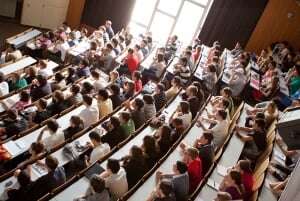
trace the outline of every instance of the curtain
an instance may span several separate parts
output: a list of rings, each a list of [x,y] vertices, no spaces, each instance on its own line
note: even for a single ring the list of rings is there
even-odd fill
[[[83,13],[81,20],[81,23],[92,27],[97,28],[101,25],[103,25],[107,19],[112,20],[112,26],[115,32],[119,31],[127,25],[130,19],[131,14],[135,3],[135,0],[86,0],[86,1]]]
[[[259,19],[263,12],[268,0],[214,0],[205,22],[203,26],[199,35],[199,39],[203,41],[204,44],[208,45],[212,45],[215,40],[219,41],[222,47],[233,48],[237,40],[244,48],[251,35],[254,30]]]

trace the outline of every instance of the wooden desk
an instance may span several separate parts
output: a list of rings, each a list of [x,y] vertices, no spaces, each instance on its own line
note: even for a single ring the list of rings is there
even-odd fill
[[[19,48],[23,46],[29,41],[40,35],[42,32],[36,29],[29,29],[13,37],[6,39],[6,42],[11,45],[16,46],[14,47]]]

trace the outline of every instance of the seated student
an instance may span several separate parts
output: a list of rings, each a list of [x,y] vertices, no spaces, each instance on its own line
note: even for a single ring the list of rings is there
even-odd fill
[[[216,119],[214,120],[201,117],[198,120],[198,125],[205,131],[207,131],[212,132],[214,140],[213,141],[215,148],[222,146],[226,138],[228,133],[229,123],[227,120],[227,113],[223,110],[218,110],[217,114],[216,115]],[[202,121],[207,121],[212,124],[215,124],[211,129],[207,128],[204,126]]]
[[[183,162],[179,161],[175,161],[177,162],[173,165],[173,174],[163,174],[162,172],[158,171],[156,173],[156,178],[157,182],[168,180],[170,181],[174,190],[175,196],[177,201],[182,201],[187,200],[187,198],[189,194],[189,176],[187,171],[188,169],[187,165]]]
[[[134,121],[135,128],[138,129],[143,125],[146,121],[144,110],[144,102],[143,100],[139,98],[135,98],[131,104],[129,101],[125,103],[125,108],[130,112],[132,120]]]
[[[168,89],[165,94],[166,96],[166,100],[167,102],[171,100],[179,91],[181,87],[181,81],[180,77],[176,76],[172,79],[171,84],[171,88]]]
[[[32,186],[32,182],[29,174],[25,171],[16,170],[15,174],[14,175],[16,178],[20,187],[17,189],[8,189],[7,192],[7,197],[8,197],[7,201],[15,201],[19,200],[26,201],[30,201],[30,197],[29,192],[31,190]]]
[[[165,59],[167,63],[170,59],[171,59],[173,55],[175,55],[176,52],[178,48],[178,36],[176,35],[171,36],[173,37],[169,37],[167,42],[166,49]]]
[[[202,50],[201,45],[197,45],[194,50],[193,49],[192,56],[194,61],[197,62],[199,58],[201,53],[201,48]]]
[[[207,68],[207,69],[208,70],[203,73],[203,77],[202,78],[205,86],[208,91],[212,92],[213,89],[217,81],[217,78],[216,69],[214,65],[215,64],[209,64]]]
[[[198,90],[196,86],[189,86],[186,90],[187,100],[190,106],[190,110],[192,115],[192,119],[194,119],[196,116],[200,108],[201,102],[197,96],[197,92]]]
[[[4,96],[8,94],[9,94],[9,86],[6,80],[5,81],[5,76],[3,72],[0,72],[0,97]]]
[[[100,73],[98,71],[94,70],[93,71],[92,69],[91,74],[93,81],[93,83],[92,83],[95,89],[95,91],[99,91],[100,89],[104,89],[105,87],[105,81],[100,77]]]
[[[110,98],[112,102],[113,110],[120,106],[122,102],[120,95],[120,87],[116,84],[112,84],[109,89],[109,90],[111,94],[109,97]]]
[[[243,127],[236,127],[237,132],[236,133],[239,138],[246,143],[245,144],[243,151],[241,155],[251,160],[256,160],[259,156],[265,149],[267,145],[266,137],[265,124],[265,120],[261,119],[256,119],[254,122],[253,128]],[[246,135],[242,135],[238,132],[240,131],[251,132],[251,134]]]
[[[94,87],[90,82],[87,81],[83,82],[83,83],[81,87],[81,92],[79,92],[83,95],[89,95],[93,96],[95,93],[95,89]]]
[[[121,51],[120,46],[119,48],[119,43],[118,39],[114,38],[111,40],[112,47],[113,45],[113,50],[116,56],[120,55]]]
[[[103,157],[110,152],[110,147],[108,143],[102,143],[101,137],[99,133],[95,131],[93,131],[89,133],[89,136],[91,143],[88,143],[88,146],[93,149],[92,150],[90,155],[89,158],[86,158],[85,162],[87,165],[87,166],[92,164],[94,163]]]
[[[186,57],[181,57],[179,61],[179,63],[175,64],[174,67],[174,74],[175,76],[179,76],[184,84],[186,84],[190,78],[191,74],[190,70],[187,63],[188,61]]]
[[[135,92],[134,87],[135,89],[134,85],[134,82],[130,81],[126,81],[124,84],[124,86],[122,96],[123,101],[124,101],[134,96],[134,90]]]
[[[121,126],[124,131],[126,135],[126,137],[128,137],[135,132],[135,126],[133,121],[129,112],[123,111],[124,112],[120,112],[119,118],[120,120]]]
[[[199,157],[197,149],[193,148],[189,148],[184,151],[183,162],[185,162],[188,168],[189,180],[189,193],[193,193],[196,189],[201,181],[203,176],[202,166],[202,162],[200,158]]]
[[[174,201],[176,200],[174,192],[172,185],[172,183],[168,181],[163,180],[163,181],[158,182],[158,183],[155,190],[153,191],[147,200],[148,201]]]
[[[296,93],[300,88],[300,60],[296,62],[295,66],[291,69],[290,70],[287,75],[286,77],[286,81],[288,84],[290,90],[290,94],[292,95]]]
[[[39,142],[43,144],[47,150],[49,150],[64,142],[65,140],[64,134],[62,130],[60,129],[58,124],[55,119],[51,119],[47,121],[45,129],[44,127],[37,138],[37,142]],[[43,138],[43,137],[46,132],[48,134],[47,137]]]
[[[147,46],[148,46],[148,41],[145,39],[143,39],[140,44],[140,49],[145,59],[146,55],[147,57],[149,53],[149,50]]]
[[[70,121],[70,126],[64,130],[63,130],[65,138],[65,139],[69,139],[73,137],[76,134],[84,129],[84,123],[82,119],[78,116],[71,116]]]
[[[100,119],[108,115],[113,112],[113,108],[111,98],[110,100],[109,95],[106,89],[100,89],[98,93],[98,100],[97,98],[99,113],[99,117]]]
[[[102,137],[102,141],[108,143],[110,146],[112,148],[119,144],[121,142],[125,140],[126,139],[126,135],[124,130],[122,129],[120,121],[117,117],[113,116],[112,116],[108,122],[106,127],[107,133]]]
[[[17,111],[13,110],[8,110],[6,113],[6,117],[3,119],[0,125],[0,138],[3,139],[5,139],[14,136],[27,129],[28,125],[28,122],[22,117],[18,115]]]
[[[192,81],[192,86],[195,86],[197,89],[197,93],[196,95],[200,102],[201,103],[202,103],[206,100],[205,99],[203,88],[200,82],[196,81],[194,81],[193,83]]]
[[[66,99],[67,105],[70,107],[77,104],[81,103],[83,100],[82,94],[80,92],[81,89],[79,85],[75,84],[73,84],[70,89],[70,94]]]
[[[120,166],[119,161],[115,159],[108,159],[107,164],[107,170],[104,172],[100,174],[100,178],[104,179],[105,181],[105,186],[109,191],[112,197],[112,200],[116,200],[119,198],[120,198],[125,195],[125,194],[128,190],[128,185],[127,181],[126,174],[125,170],[121,167]]]
[[[171,138],[171,134],[172,130],[168,125],[162,125],[157,131],[154,136],[155,136],[157,144],[161,154],[161,156],[164,156],[169,150],[172,144]]]
[[[222,99],[227,99],[229,101],[229,105],[228,107],[230,114],[231,118],[233,115],[235,110],[234,105],[234,103],[232,97],[232,90],[228,87],[226,87],[221,90],[221,96],[214,97],[212,101],[211,102],[212,106],[214,106],[219,103],[220,103]]]
[[[52,95],[52,102],[47,106],[47,110],[49,111],[52,116],[60,113],[66,109],[68,108],[68,106],[64,96],[63,92],[56,90]]]
[[[171,124],[171,126],[175,129],[172,129],[171,135],[171,139],[172,143],[174,143],[181,137],[185,130],[185,125],[184,127],[183,120],[180,118],[173,118]]]
[[[266,128],[268,128],[273,121],[278,118],[278,110],[276,104],[272,101],[270,101],[265,107],[261,108],[256,108],[251,111],[249,110],[247,110],[248,117],[252,119],[253,120],[256,114],[260,112],[263,113],[265,118],[264,118],[266,122]]]
[[[227,99],[223,99],[218,102],[218,103],[214,105],[214,108],[212,108],[212,112],[208,111],[207,107],[205,108],[208,118],[212,119],[216,119],[217,112],[220,110],[224,110],[225,111],[227,115],[226,116],[227,121],[230,121],[231,119],[228,107],[229,107],[230,103]]]
[[[30,94],[33,102],[39,99],[52,93],[51,87],[46,78],[40,75],[38,75],[37,78],[37,80],[34,80],[31,86]]]
[[[184,51],[184,57],[188,58],[187,59],[187,65],[189,68],[191,72],[193,72],[195,68],[195,64],[193,59],[191,49],[188,49]]]
[[[154,99],[151,95],[147,94],[145,94],[144,96],[143,94],[144,107],[145,119],[148,120],[155,116],[156,114],[156,109],[154,103]]]
[[[199,153],[199,156],[201,160],[203,165],[202,166],[203,174],[206,174],[213,163],[214,159],[214,153],[213,136],[211,132],[206,132],[208,131],[204,132],[200,138],[196,139],[193,145],[193,147],[197,149]],[[184,143],[181,143],[180,145],[181,149],[185,150],[187,147],[188,146]]]
[[[16,61],[22,58],[22,56],[23,56],[21,51],[17,49],[14,45],[10,45],[6,51],[5,52],[5,62]]]
[[[165,91],[164,93],[165,88],[163,84],[160,83],[156,85],[155,91],[153,96],[154,100],[156,109],[156,111],[160,111],[164,106],[166,103],[166,96]]]
[[[37,75],[37,68],[34,66],[32,66],[26,69],[25,70],[25,76],[24,76],[28,84],[32,83],[33,80],[36,79]]]
[[[149,81],[150,80],[156,80],[160,78],[166,67],[166,64],[164,59],[164,55],[160,53],[158,53],[156,57],[148,69],[146,68],[143,70],[142,75],[144,82],[142,83],[145,83]]]
[[[116,56],[113,50],[113,46],[109,43],[107,43],[105,48],[103,50],[99,60],[100,60],[100,67],[103,71],[107,73],[111,70],[113,69],[111,69],[112,67],[112,63],[114,59]]]
[[[242,182],[244,187],[244,196],[243,198],[245,201],[250,200],[251,196],[253,192],[254,179],[253,174],[251,168],[251,162],[247,160],[240,160],[235,167],[240,173],[242,178]]]
[[[130,48],[128,50],[127,56],[126,56],[118,70],[118,71],[121,75],[126,74],[131,74],[135,71],[138,70],[139,62],[138,58],[137,57],[134,53],[134,50]]]
[[[12,91],[21,89],[27,87],[28,84],[27,83],[26,79],[22,77],[21,76],[19,73],[12,73],[12,75],[10,77],[9,87],[9,91]]]
[[[245,73],[244,66],[242,67],[244,68],[240,68],[233,70],[231,77],[230,77],[228,86],[232,91],[232,95],[235,97],[240,95],[244,88],[247,82],[247,77]]]
[[[160,155],[159,149],[154,137],[149,135],[146,135],[143,139],[143,143],[142,147],[146,161],[147,167],[150,169],[154,166],[159,159]]]
[[[19,112],[23,111],[25,107],[29,105],[31,102],[30,96],[28,92],[26,91],[21,91],[20,95],[19,93],[20,99],[10,107],[7,105],[6,101],[0,101],[0,102],[2,105],[6,110],[8,109],[17,110],[15,111]]]
[[[47,61],[43,60],[39,60],[39,61],[37,65],[38,70],[37,74],[42,76],[46,78],[47,79],[53,74],[52,70],[48,68]]]
[[[177,108],[177,109],[172,115],[170,118],[169,122],[171,123],[173,120],[173,119],[177,118],[182,119],[184,128],[188,128],[191,123],[192,119],[192,115],[190,111],[190,106],[188,102],[186,101],[181,101]]]
[[[76,71],[74,67],[70,67],[67,69],[68,73],[68,74],[66,78],[66,83],[67,85],[72,84],[79,79],[78,74],[77,76]]]
[[[85,107],[85,109],[84,109],[80,112],[78,116],[82,119],[84,123],[84,127],[87,128],[98,121],[99,119],[99,111],[97,106],[95,102],[93,105],[93,99],[92,97],[88,95],[84,95],[83,98],[83,103]]]
[[[138,71],[134,71],[132,75],[132,81],[134,82],[135,88],[135,93],[136,93],[140,92],[143,88],[143,86],[141,78],[141,73]]]
[[[49,192],[50,192],[55,188],[64,183],[66,180],[65,172],[63,167],[58,167],[59,163],[57,159],[56,158],[49,155],[50,156],[47,156],[45,160],[45,164],[38,163],[46,168],[47,168],[48,172],[47,174],[39,178],[35,181],[34,180],[33,185],[29,193],[30,197],[33,198],[30,200],[37,200]]]
[[[146,160],[147,160],[143,154],[143,150],[137,146],[135,145],[131,147],[129,155],[122,158],[123,162],[123,166],[126,172],[126,175],[129,189],[131,189],[134,185],[138,183],[139,181],[146,173],[148,169],[146,162]]]
[[[90,72],[89,61],[85,59],[83,60],[81,60],[77,69],[76,74],[80,77],[86,77],[90,76],[91,73]]]
[[[137,58],[139,64],[140,63],[143,61],[144,57],[142,52],[141,49],[140,45],[136,44],[133,48],[134,54]]]
[[[17,166],[19,168],[26,167],[26,165],[28,165],[36,161],[44,152],[45,151],[44,146],[42,143],[37,142],[33,142],[30,146],[30,147],[28,151],[28,158],[26,153],[26,160],[21,163]]]
[[[242,181],[242,177],[239,171],[235,170],[231,170],[224,178],[221,184],[220,185],[220,191],[223,191],[229,193],[231,196],[232,200],[236,200],[243,199],[244,193],[244,189]]]
[[[90,185],[85,194],[85,195],[75,199],[74,201],[110,201],[110,196],[108,191],[105,187],[105,182],[103,179],[96,175],[95,176],[94,174],[90,180]]]

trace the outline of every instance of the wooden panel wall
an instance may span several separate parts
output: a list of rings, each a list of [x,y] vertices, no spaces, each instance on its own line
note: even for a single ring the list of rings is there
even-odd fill
[[[260,53],[261,49],[265,48],[273,42],[280,41],[284,40],[289,42],[293,47],[299,49],[300,47],[300,5],[296,4],[296,0],[269,0],[267,5],[250,38],[246,47],[246,50],[255,52]],[[288,13],[292,13],[294,17],[288,18]]]
[[[78,28],[80,26],[81,22],[81,18],[85,3],[86,0],[70,0],[68,10],[67,16],[66,18],[66,22],[73,28]]]

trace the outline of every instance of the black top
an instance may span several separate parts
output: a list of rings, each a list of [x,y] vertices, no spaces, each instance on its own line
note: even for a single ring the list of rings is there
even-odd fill
[[[204,174],[208,171],[212,164],[214,159],[214,148],[213,144],[209,144],[205,145],[202,145],[198,147],[197,148],[199,152],[199,156],[202,162],[202,170]]]
[[[27,193],[31,190],[32,186],[32,183],[31,183],[26,186],[22,186],[18,189],[14,189],[8,190],[7,194],[8,198],[8,200],[6,201],[31,201],[30,197],[29,199],[29,194]]]
[[[46,96],[53,92],[52,91],[51,87],[49,83],[46,84],[42,86],[32,86],[30,94],[32,98],[32,102],[33,102],[45,96]]]
[[[84,129],[82,128],[77,125],[76,127],[71,127],[71,126],[67,128],[63,131],[64,133],[65,139],[69,139],[70,138],[74,136],[72,135],[74,135]]]
[[[134,121],[136,131],[139,128],[146,122],[145,115],[144,111],[142,110],[136,111],[138,110],[135,110],[131,112],[131,116],[133,121]]]
[[[73,75],[66,78],[66,83],[67,85],[72,84],[77,80],[79,79],[78,75],[76,74]]]
[[[261,132],[255,131],[251,136],[253,137],[254,141],[254,142],[259,150],[261,151],[265,150],[265,149],[267,145],[266,137],[266,133],[265,131]]]
[[[109,98],[111,99],[113,107],[113,109],[115,109],[119,106],[121,105],[122,101],[119,95],[111,95]]]
[[[112,129],[114,130],[109,131],[102,137],[102,141],[107,143],[109,144],[111,148],[115,147],[116,145],[126,139],[126,135],[124,131],[121,127],[120,125],[119,127]]]
[[[39,124],[50,117],[51,116],[49,112],[46,110],[44,111],[37,111],[33,119],[33,122],[37,124]]]
[[[162,94],[156,94],[153,96],[155,103],[156,111],[159,111],[166,103],[166,98],[165,93],[160,93]]]
[[[159,159],[160,157],[160,153],[158,152],[150,152],[152,153],[146,152],[145,155],[147,167],[150,169],[154,166]]]
[[[147,167],[145,161],[145,160],[140,161],[129,157],[124,162],[123,166],[126,172],[127,181],[129,186],[129,189],[135,185],[143,176],[146,172],[147,171]]]
[[[67,105],[66,101],[61,101],[63,102],[53,102],[48,106],[47,107],[48,112],[52,115],[55,115],[60,113],[66,109],[68,108],[68,103]]]
[[[167,142],[164,142],[159,140],[157,143],[159,147],[161,155],[162,156],[166,154],[169,150],[171,146],[171,141]]]
[[[7,137],[10,137],[20,133],[21,132],[27,129],[28,124],[26,120],[24,118],[20,117],[16,120],[12,120],[8,119],[3,120],[3,127],[5,127]]]
[[[190,109],[192,116],[193,120],[195,118],[200,108],[201,103],[200,102],[199,97],[198,99],[195,95],[194,97],[188,98],[188,101],[190,105]]]
[[[167,197],[161,198],[155,198],[154,201],[176,201],[176,200],[175,196],[171,196],[173,195]]]
[[[184,132],[185,129],[183,127],[181,128],[177,128],[179,129],[174,128],[171,133],[171,139],[172,143],[175,143],[180,137]]]

